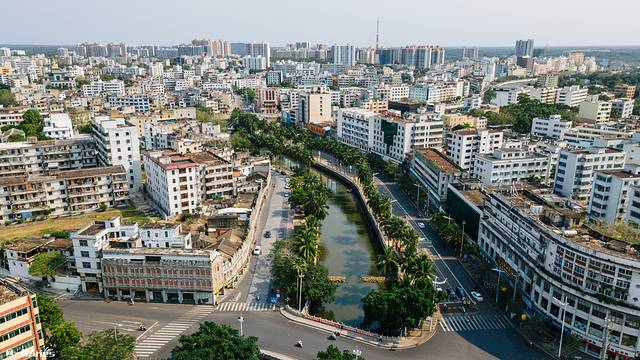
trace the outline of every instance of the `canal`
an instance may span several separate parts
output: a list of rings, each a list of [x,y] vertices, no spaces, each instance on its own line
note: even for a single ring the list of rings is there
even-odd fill
[[[376,264],[377,255],[381,252],[381,248],[367,219],[362,206],[355,194],[349,191],[348,187],[333,177],[324,173],[317,172],[330,190],[332,195],[328,202],[328,216],[322,221],[321,230],[321,241],[322,249],[321,264],[327,268],[330,275],[342,275],[346,277],[346,282],[338,284],[335,299],[332,303],[327,303],[313,315],[341,322],[353,326],[359,326],[365,316],[362,309],[361,299],[373,289],[378,287],[374,284],[363,283],[360,277],[368,275],[378,275]]]

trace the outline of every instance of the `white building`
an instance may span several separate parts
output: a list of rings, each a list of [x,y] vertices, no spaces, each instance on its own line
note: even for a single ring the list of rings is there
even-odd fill
[[[102,267],[101,265],[102,251],[111,244],[116,247],[120,244],[123,248],[139,246],[138,224],[123,224],[118,217],[103,221],[97,221],[88,225],[76,232],[71,233],[71,238],[73,242],[74,254],[77,270],[80,276],[82,285],[82,291],[87,292],[102,293]]]
[[[333,60],[333,64],[342,65],[351,65],[351,66],[355,65],[356,60],[355,49],[354,45],[333,45],[332,48]]]
[[[532,125],[531,134],[533,135],[545,137],[555,139],[562,139],[566,130],[572,128],[572,121],[562,119],[560,115],[550,115],[548,119],[542,118],[534,118],[532,121]]]
[[[599,100],[598,95],[588,96],[584,102],[580,103],[579,110],[579,117],[584,119],[593,120],[597,122],[601,122],[608,121],[611,115],[612,106],[611,102],[607,101]]]
[[[574,86],[564,87],[558,89],[556,97],[556,104],[561,104],[572,107],[576,107],[580,105],[584,101],[585,101],[588,94],[588,89],[576,85]]]
[[[136,112],[148,112],[150,109],[150,103],[148,95],[140,94],[132,94],[121,97],[111,96],[108,99],[110,105],[116,107],[133,107]]]
[[[466,171],[472,171],[474,162],[477,155],[490,153],[494,150],[502,147],[503,143],[503,131],[495,131],[472,129],[464,129],[453,132],[447,134],[447,155],[451,161]]]
[[[544,155],[530,152],[525,149],[496,149],[490,154],[480,154],[476,156],[472,173],[486,186],[518,184],[533,179],[546,183],[549,179],[551,170],[551,166],[549,157]]]
[[[611,117],[615,118],[624,119],[631,117],[633,111],[634,105],[634,99],[615,99],[611,101]]]
[[[176,223],[152,222],[140,226],[140,238],[142,247],[155,248],[176,248],[191,249],[193,245],[190,231],[183,229],[182,224]]]
[[[172,152],[155,151],[143,153],[145,171],[147,176],[146,187],[148,193],[159,208],[163,211],[165,215],[170,216],[186,213],[192,214],[196,213],[199,199],[198,164],[192,160],[181,156]]]
[[[581,208],[575,204],[565,205],[568,199],[530,190],[514,193],[488,192],[480,216],[480,224],[477,243],[483,256],[504,272],[501,280],[516,285],[523,293],[523,302],[536,313],[553,323],[556,328],[562,327],[585,342],[578,349],[596,358],[625,359],[637,357],[640,353],[637,333],[640,329],[640,315],[637,308],[640,303],[640,267],[635,250],[625,242],[605,242],[591,235],[589,230],[580,226]]]
[[[391,101],[396,101],[407,98],[409,97],[410,87],[407,85],[382,85],[374,89],[373,96],[375,99]]]
[[[263,56],[247,56],[243,58],[243,64],[246,69],[257,71],[263,71],[267,69],[267,59]]]
[[[99,79],[100,80],[93,81],[89,84],[83,85],[82,89],[84,97],[94,97],[106,95],[124,96],[125,92],[125,88],[124,83],[122,80],[115,79],[107,81],[103,81]]]
[[[139,136],[137,127],[127,122],[122,118],[111,118],[108,116],[96,116],[92,122],[92,127],[93,137],[96,141],[97,155],[99,166],[108,166],[121,165],[126,169],[129,186],[131,192],[137,192],[142,190],[140,148]]]
[[[563,138],[566,142],[568,146],[581,147],[586,148],[596,146],[605,147],[624,142],[632,136],[632,132],[628,132],[605,129],[597,127],[578,126],[570,129],[565,130]],[[602,144],[607,144],[606,146],[602,146]]]
[[[640,169],[636,166],[625,168],[625,171],[619,170],[608,170],[596,172],[592,189],[589,199],[589,206],[588,215],[590,220],[595,221],[601,221],[608,224],[612,224],[625,218],[627,212],[630,187],[640,185],[640,174],[637,173]]]
[[[65,113],[59,113],[55,114],[51,114],[44,119],[44,124],[43,133],[47,136],[51,138],[58,139],[70,139],[74,137],[74,133],[72,121],[69,115]]]
[[[620,150],[609,148],[601,148],[593,147],[586,149],[564,149],[560,151],[553,189],[555,193],[581,201],[587,202],[593,185],[594,175],[596,171],[612,170],[622,170],[625,163],[625,153]]]
[[[419,208],[432,209],[439,209],[445,204],[447,196],[448,185],[463,174],[463,169],[454,164],[442,153],[434,149],[416,149],[412,158],[410,170],[417,180],[422,189],[416,189],[418,196],[421,192],[424,197],[417,200]]]
[[[370,151],[397,161],[403,161],[408,153],[420,148],[433,148],[440,149],[442,144],[443,125],[441,120],[425,114],[415,114],[407,118],[400,117],[398,113],[388,112],[378,113],[356,108],[340,109],[338,113],[337,130],[337,137],[339,141],[366,151]]]

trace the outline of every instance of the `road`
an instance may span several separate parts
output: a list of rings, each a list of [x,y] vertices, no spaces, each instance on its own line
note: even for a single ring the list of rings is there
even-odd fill
[[[265,207],[266,211],[259,225],[259,235],[269,228],[272,232],[272,239],[259,238],[259,244],[264,247],[261,255],[251,257],[250,270],[236,289],[216,308],[209,305],[189,305],[138,303],[131,305],[121,302],[106,303],[102,301],[60,300],[67,320],[74,321],[84,333],[109,328],[114,328],[138,338],[136,352],[139,358],[168,358],[180,335],[197,331],[199,323],[207,320],[226,324],[239,329],[239,315],[244,316],[243,329],[245,335],[256,336],[260,347],[299,359],[313,359],[316,353],[331,344],[347,350],[360,349],[367,360],[396,359],[546,359],[543,354],[527,347],[524,341],[493,306],[486,302],[481,305],[479,313],[445,316],[437,332],[429,342],[417,348],[394,352],[341,338],[336,341],[328,340],[327,333],[288,321],[277,312],[264,310],[271,310],[262,299],[264,292],[268,290],[268,262],[266,258],[270,248],[280,235],[280,230],[289,228],[288,208],[284,196],[284,177],[274,176],[274,190]],[[417,228],[428,240],[420,244],[441,256],[435,263],[439,277],[454,285],[461,284],[469,292],[474,286],[472,280],[444,245],[428,228],[423,231]],[[378,178],[378,188],[394,197],[393,210],[396,215],[409,215],[413,224],[422,220],[408,198],[394,182]],[[303,338],[304,349],[293,347],[298,338]],[[145,333],[138,330],[140,323],[149,329]],[[259,291],[261,302],[253,301]]]

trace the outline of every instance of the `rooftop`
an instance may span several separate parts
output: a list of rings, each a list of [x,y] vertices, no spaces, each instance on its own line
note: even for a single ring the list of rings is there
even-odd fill
[[[422,149],[416,149],[416,151],[432,162],[432,163],[438,167],[440,171],[447,173],[460,173],[464,172],[464,170],[452,162],[442,153],[434,149],[430,148],[424,148]]]
[[[229,164],[227,161],[212,153],[207,151],[192,153],[187,155],[190,159],[197,163],[214,165]]]
[[[3,279],[0,279],[0,305],[13,301],[20,297],[28,294],[28,292],[24,289],[15,284],[9,282]]]

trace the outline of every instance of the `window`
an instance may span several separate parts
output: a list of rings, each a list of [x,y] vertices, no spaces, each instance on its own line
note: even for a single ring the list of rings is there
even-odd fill
[[[84,247],[88,246],[88,244],[87,240],[79,240],[79,245]]]
[[[91,269],[91,263],[89,262],[82,262],[82,267],[85,269]]]
[[[89,251],[81,251],[81,257],[90,257],[90,255]]]

